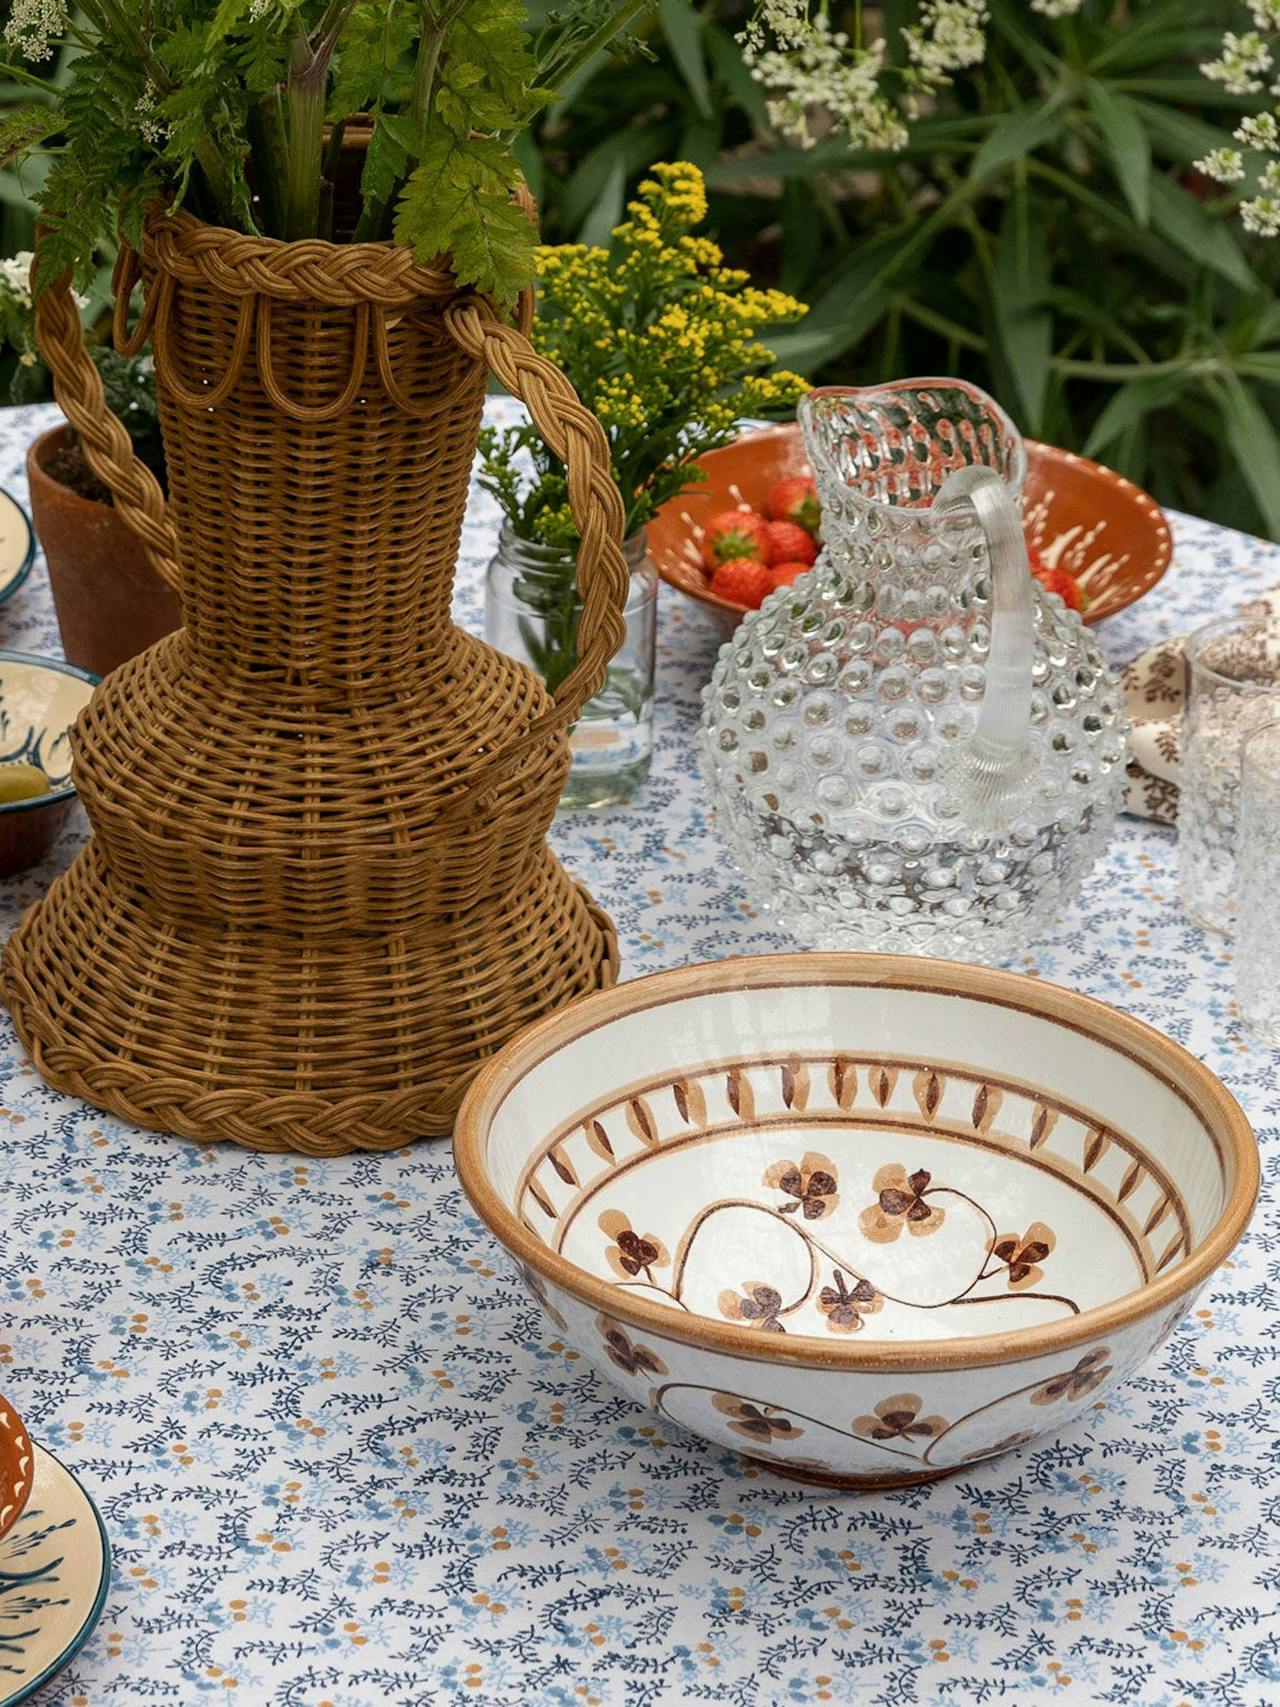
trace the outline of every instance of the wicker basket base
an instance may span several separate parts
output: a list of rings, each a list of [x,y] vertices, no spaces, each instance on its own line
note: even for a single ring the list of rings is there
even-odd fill
[[[546,849],[521,888],[459,918],[433,919],[430,930],[304,940],[255,929],[198,928],[157,917],[147,899],[110,880],[93,843],[24,919],[4,949],[0,991],[41,1075],[51,1083],[131,1122],[203,1142],[226,1139],[263,1151],[294,1150],[318,1156],[399,1148],[414,1139],[449,1133],[471,1075],[511,1032],[514,990],[521,1025],[617,977],[617,946],[610,922]],[[127,968],[147,967],[142,980]]]

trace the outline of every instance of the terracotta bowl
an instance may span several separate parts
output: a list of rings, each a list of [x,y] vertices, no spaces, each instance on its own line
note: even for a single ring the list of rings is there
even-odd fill
[[[1239,1106],[1203,1064],[1155,1030],[1094,1000],[1016,974],[895,956],[810,954],[727,961],[657,974],[581,1000],[510,1042],[480,1074],[463,1107],[456,1135],[456,1160],[466,1192],[564,1338],[630,1397],[719,1446],[745,1451],[786,1476],[867,1489],[925,1481],[1071,1425],[1157,1348],[1240,1238],[1252,1212],[1259,1176],[1257,1147]]]
[[[22,1514],[30,1495],[34,1470],[33,1448],[20,1417],[6,1399],[0,1396],[0,1537],[4,1536]]]
[[[0,803],[0,876],[11,876],[39,862],[52,846],[67,819],[75,792],[71,777],[70,727],[91,696],[97,678],[64,662],[11,651],[0,651],[0,763],[19,761],[39,766],[51,778],[52,791],[28,800]]]
[[[1049,567],[1063,567],[1076,576],[1089,598],[1084,620],[1091,625],[1127,607],[1151,589],[1170,566],[1173,542],[1162,510],[1143,490],[1108,468],[1073,453],[1028,440],[1028,474],[1024,492],[1024,519],[1028,535]],[[648,526],[649,550],[662,579],[711,611],[727,637],[738,624],[746,608],[712,594],[701,562],[700,545],[704,524],[718,512],[743,505],[763,510],[771,487],[782,478],[811,472],[797,423],[792,422],[748,433],[734,443],[699,459],[709,480],[666,504]]]

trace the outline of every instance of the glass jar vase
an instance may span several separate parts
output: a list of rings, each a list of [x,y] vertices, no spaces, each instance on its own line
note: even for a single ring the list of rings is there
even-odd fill
[[[585,707],[570,736],[571,766],[560,801],[562,810],[604,807],[628,801],[646,780],[651,766],[658,577],[642,530],[622,544],[631,577],[625,612],[625,642],[610,663],[604,688]],[[576,663],[576,635],[581,606],[574,584],[575,554],[521,538],[504,522],[497,551],[486,572],[485,637],[491,645],[531,666],[553,693]]]

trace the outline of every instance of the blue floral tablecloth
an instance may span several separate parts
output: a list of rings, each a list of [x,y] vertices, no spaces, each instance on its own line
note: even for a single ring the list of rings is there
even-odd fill
[[[1177,909],[1173,833],[1124,818],[1106,861],[1024,968],[1099,996],[1160,1026],[1209,1063],[1246,1107],[1264,1148],[1264,1195],[1250,1236],[1155,1362],[1074,1432],[929,1487],[872,1498],[814,1493],[755,1473],[638,1411],[583,1367],[524,1293],[464,1200],[441,1142],[391,1156],[321,1162],[204,1148],[127,1127],[43,1086],[4,1020],[1,1032],[0,1388],[98,1499],[115,1549],[115,1575],[99,1629],[68,1671],[41,1694],[42,1707],[238,1701],[254,1707],[511,1707],[734,1703],[1126,1702],[1149,1707],[1253,1707],[1280,1702],[1280,1302],[1274,1210],[1280,1116],[1278,1058],[1242,1036],[1232,1008],[1230,950],[1191,926]],[[658,747],[652,783],[633,807],[560,822],[555,846],[618,922],[625,974],[787,945],[745,899],[710,828],[689,739],[718,641],[700,613],[664,588],[659,645]],[[1102,631],[1117,661],[1280,580],[1280,548],[1175,515],[1176,562],[1160,588]],[[41,561],[0,615],[0,647],[59,652]],[[478,627],[482,570],[497,532],[493,504],[475,495],[462,548],[460,617]],[[0,482],[25,501],[24,450],[52,409],[0,411]],[[75,829],[45,867],[3,887],[4,933],[80,844]]]

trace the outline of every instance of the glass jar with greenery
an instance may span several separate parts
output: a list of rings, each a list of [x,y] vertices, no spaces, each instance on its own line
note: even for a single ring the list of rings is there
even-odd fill
[[[588,706],[572,736],[573,767],[563,804],[605,804],[628,798],[647,774],[650,763],[657,577],[645,554],[644,527],[662,504],[702,478],[695,458],[733,439],[740,419],[789,411],[809,387],[797,374],[774,370],[773,352],[759,339],[762,326],[798,320],[804,306],[779,290],[753,288],[745,272],[726,267],[717,244],[695,231],[707,216],[703,174],[687,161],[655,165],[612,234],[611,246],[568,245],[537,250],[538,312],[532,336],[537,347],[559,365],[605,426],[625,510],[628,559],[633,570],[626,640],[600,696]],[[577,543],[562,467],[526,424],[481,435],[482,481],[503,508],[506,527],[487,579],[486,632],[491,643],[533,665],[553,691],[573,666],[579,603],[573,582]]]
[[[604,687],[586,706],[571,736],[572,766],[561,797],[562,808],[604,807],[629,798],[647,778],[652,759],[657,573],[648,555],[643,529],[623,542],[631,580],[624,612],[626,630],[623,644],[610,662]],[[497,551],[488,569],[485,594],[485,633],[491,644],[533,666],[553,690],[573,666],[579,607],[574,587],[575,556],[572,550],[522,538],[504,521]]]

